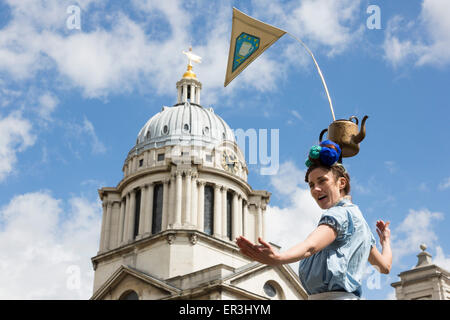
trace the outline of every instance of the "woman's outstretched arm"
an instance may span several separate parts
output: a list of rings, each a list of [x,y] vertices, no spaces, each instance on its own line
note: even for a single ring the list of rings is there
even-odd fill
[[[258,240],[260,244],[254,244],[247,239],[241,236],[236,239],[236,243],[240,248],[242,253],[254,260],[269,265],[277,265],[291,263],[309,257],[325,248],[334,241],[337,235],[335,230],[331,227],[325,224],[321,224],[308,237],[305,241],[301,242],[288,250],[284,252],[277,252],[271,245],[260,238]]]
[[[392,253],[390,243],[390,231],[389,226],[390,222],[386,222],[385,224],[383,220],[378,220],[376,225],[377,227],[377,231],[380,241],[382,248],[381,254],[375,246],[372,247],[370,253],[368,260],[371,264],[377,267],[381,273],[385,274],[389,274],[391,268],[392,262]]]

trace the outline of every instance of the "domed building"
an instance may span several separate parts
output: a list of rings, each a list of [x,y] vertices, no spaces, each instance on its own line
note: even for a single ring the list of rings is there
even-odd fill
[[[144,125],[138,134],[135,146],[129,151],[123,166],[123,178],[116,187],[104,187],[98,191],[103,207],[100,247],[97,255],[91,259],[95,273],[92,299],[306,299],[307,295],[302,287],[296,274],[288,265],[272,267],[254,262],[241,254],[234,240],[240,234],[253,241],[264,236],[266,207],[270,199],[270,193],[263,190],[253,190],[247,181],[248,170],[244,156],[237,143],[233,132],[225,121],[210,108],[203,107],[200,103],[201,84],[192,70],[190,61],[187,70],[177,84],[177,103],[171,107],[165,106]]]

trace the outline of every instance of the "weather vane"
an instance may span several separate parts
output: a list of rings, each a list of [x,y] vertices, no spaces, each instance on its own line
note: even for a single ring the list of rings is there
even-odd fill
[[[192,46],[191,48],[190,46],[189,51],[182,51],[182,53],[186,55],[188,58],[188,66],[192,66],[192,61],[197,63],[201,63],[201,57],[192,53]]]

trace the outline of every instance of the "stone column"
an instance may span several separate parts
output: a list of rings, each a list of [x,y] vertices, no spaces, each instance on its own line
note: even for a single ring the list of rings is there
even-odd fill
[[[187,84],[183,84],[183,98],[182,102],[187,102]]]
[[[189,226],[191,223],[190,218],[191,220],[191,189],[192,185],[191,178],[191,172],[189,171],[190,172],[186,172],[185,181],[185,203],[183,217],[183,226]]]
[[[122,239],[122,245],[127,243],[128,239],[128,229],[130,210],[130,193],[128,193],[125,195],[126,199],[126,204],[124,218],[124,223]]]
[[[175,222],[175,196],[176,188],[175,177],[172,173],[170,177],[169,194],[169,199],[168,218],[168,228],[173,228],[173,226]]]
[[[150,183],[146,185],[145,186],[144,190],[146,190],[146,204],[144,214],[144,235],[148,235],[151,234],[152,219],[153,209],[154,187],[154,183]]]
[[[177,228],[181,226],[182,205],[182,179],[181,172],[176,172],[176,184],[175,205],[175,212],[174,227]]]
[[[126,242],[132,242],[133,240],[134,226],[135,220],[136,200],[136,192],[137,191],[133,190],[130,193],[130,202],[128,218],[128,226]]]
[[[134,173],[136,170],[136,158],[134,155],[131,161],[131,172],[129,173]]]
[[[261,207],[261,236],[264,240],[265,238],[266,231],[265,233],[266,226],[265,223],[266,217],[265,212],[266,208],[265,205]]]
[[[237,213],[237,228],[238,226],[237,232],[237,236],[243,235],[243,199],[241,195],[238,196]],[[235,239],[234,237],[233,240]]]
[[[146,215],[145,215],[147,203],[147,197],[148,199],[147,192],[147,187],[143,186],[141,189],[140,209],[140,214],[137,239],[138,237],[139,239],[143,237],[145,231],[144,231],[146,223]]]
[[[244,237],[248,237],[248,202],[246,201],[244,202],[243,211],[243,235]]]
[[[227,189],[224,185],[222,188],[222,232],[221,234],[223,239],[227,239],[227,228],[228,224],[227,217]]]
[[[145,151],[144,154],[144,163],[143,167],[145,168],[148,167],[148,159],[149,151]]]
[[[103,202],[102,205],[102,218],[101,231],[99,248],[99,252],[101,252],[105,250],[105,237],[106,229],[105,225],[106,225],[107,206],[106,202]]]
[[[239,227],[238,200],[238,195],[237,193],[233,193],[232,204],[232,227],[231,240],[233,241],[239,234]]]
[[[215,185],[214,188],[214,220],[213,224],[214,226],[213,235],[216,237],[221,237],[222,229],[222,211],[222,203],[221,205],[222,199],[221,186],[219,185]]]
[[[255,241],[257,241],[258,237],[262,237],[262,233],[263,223],[262,218],[263,220],[262,214],[262,210],[261,205],[257,205],[257,213],[256,234]]]
[[[105,250],[109,250],[110,248],[110,238],[111,230],[112,210],[113,201],[108,201],[107,203],[106,218],[105,230],[104,247]]]
[[[203,233],[204,229],[204,204],[205,182],[203,181],[198,181],[198,205],[197,218],[197,222],[198,230],[202,231]]]
[[[117,241],[116,246],[120,246],[123,240],[124,221],[125,215],[125,205],[126,203],[125,198],[122,198],[121,202],[120,203],[120,212],[118,226],[118,230]]]
[[[191,224],[194,228],[195,229],[199,229],[197,216],[198,214],[198,195],[197,178],[197,174],[193,173],[192,177],[191,190],[191,216],[190,218]]]
[[[170,179],[166,177],[163,182],[163,201],[161,229],[162,231],[166,230],[168,225],[169,199],[169,183]]]
[[[197,91],[196,96],[196,103],[199,104],[200,104],[200,87],[197,87],[196,90]]]
[[[191,102],[194,102],[195,104],[196,100],[195,101],[196,93],[195,95],[196,88],[194,84],[193,83],[190,87],[190,92],[191,90],[190,94]]]

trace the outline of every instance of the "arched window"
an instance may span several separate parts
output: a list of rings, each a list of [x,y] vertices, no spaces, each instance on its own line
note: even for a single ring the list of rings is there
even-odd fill
[[[139,298],[136,292],[132,290],[128,290],[130,291],[127,291],[120,296],[119,300],[139,300]]]
[[[140,213],[141,195],[141,191],[140,189],[136,191],[135,196],[135,213],[134,211],[135,216],[134,225],[133,238],[134,238],[138,235],[139,229]]]
[[[281,287],[277,282],[273,280],[268,280],[263,286],[263,290],[264,292],[270,299],[275,300],[283,300],[285,299],[285,295],[282,288]]]
[[[213,233],[214,221],[213,222],[214,212],[214,189],[211,185],[206,185],[204,189],[204,232],[210,235],[214,234]]]
[[[163,198],[163,184],[159,183],[160,184],[155,184],[154,188],[153,199],[153,205],[152,226],[152,234],[155,234],[161,231],[162,224],[162,220]]]
[[[226,211],[227,229],[227,236],[231,241],[232,237],[232,205],[233,195],[231,192],[227,192],[226,202],[227,213]]]

